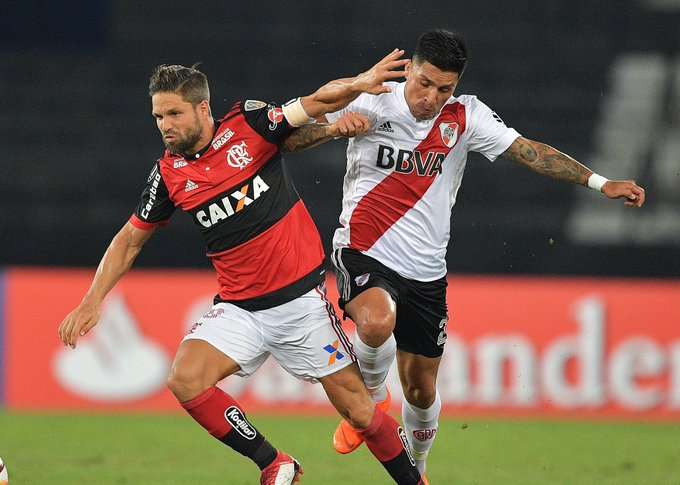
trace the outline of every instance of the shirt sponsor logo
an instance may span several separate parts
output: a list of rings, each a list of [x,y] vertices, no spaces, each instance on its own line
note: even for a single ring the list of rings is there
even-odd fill
[[[225,132],[218,138],[213,141],[212,146],[213,149],[216,150],[220,149],[223,146],[234,136],[234,133],[231,129],[227,128]]]
[[[184,158],[180,158],[173,160],[173,168],[178,169],[178,168],[182,168],[188,165]]]
[[[438,174],[442,175],[442,165],[447,153],[430,151],[424,154],[417,150],[413,151],[401,149],[398,149],[395,157],[395,148],[380,144],[378,150],[376,165],[380,168],[387,169],[391,169],[399,173],[407,174],[414,173],[419,176],[427,176],[431,177]]]
[[[455,144],[458,138],[458,133],[459,127],[458,123],[453,122],[451,123],[439,123],[440,134],[443,142],[448,148],[452,148]]]
[[[284,116],[282,108],[274,106],[271,106],[267,114],[268,118],[271,123],[269,124],[269,128],[271,131],[275,131],[278,125],[283,119]]]
[[[144,208],[140,212],[141,217],[144,219],[148,219],[151,211],[156,200],[157,192],[159,184],[161,179],[161,175],[156,166],[155,166],[151,173],[152,180],[151,185],[149,189],[149,198]]]
[[[215,224],[239,212],[259,198],[259,197],[270,188],[258,174],[252,181],[239,189],[224,197],[217,202],[212,203],[205,209],[198,211],[195,215],[197,221],[204,227],[209,228]]]
[[[252,440],[257,436],[257,432],[247,420],[243,412],[237,406],[231,406],[224,413],[225,418],[232,426],[235,431],[248,440]]]
[[[230,147],[227,152],[226,156],[228,165],[232,167],[242,169],[251,162],[254,160],[249,154],[247,150],[247,145],[245,141],[244,141],[239,144],[235,144]]]

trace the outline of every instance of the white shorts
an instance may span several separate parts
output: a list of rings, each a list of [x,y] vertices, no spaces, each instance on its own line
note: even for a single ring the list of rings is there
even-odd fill
[[[271,354],[284,369],[295,377],[314,382],[323,377],[334,373],[356,361],[356,357],[348,338],[342,329],[332,306],[327,299],[324,284],[293,300],[273,308],[257,311],[248,311],[229,303],[218,303],[196,323],[183,340],[197,339],[204,340],[235,361],[242,368],[236,375],[245,376],[253,374]]]

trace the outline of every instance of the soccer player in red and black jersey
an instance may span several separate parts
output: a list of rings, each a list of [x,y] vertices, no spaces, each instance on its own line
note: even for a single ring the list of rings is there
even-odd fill
[[[167,150],[153,166],[136,212],[113,239],[103,257],[91,287],[80,304],[60,323],[60,340],[71,347],[98,322],[102,300],[128,270],[157,227],[166,224],[177,207],[189,213],[205,239],[209,256],[217,273],[220,288],[210,312],[203,316],[179,346],[167,384],[189,415],[216,438],[253,461],[261,469],[261,484],[284,485],[298,482],[303,471],[298,462],[272,446],[248,420],[237,400],[215,386],[218,381],[233,374],[250,376],[271,354],[292,376],[321,383],[334,407],[361,432],[371,451],[398,484],[422,483],[403,432],[394,419],[375,407],[363,383],[351,347],[326,297],[323,266],[324,254],[318,233],[286,170],[281,152],[305,148],[336,136],[353,136],[368,128],[364,121],[350,114],[330,125],[308,123],[315,118],[341,109],[362,93],[378,94],[390,91],[382,82],[403,76],[403,51],[395,50],[367,71],[355,77],[330,82],[312,94],[282,105],[251,100],[237,104],[218,122],[211,115],[207,77],[197,69],[175,65],[158,66],[150,78],[151,109]]]

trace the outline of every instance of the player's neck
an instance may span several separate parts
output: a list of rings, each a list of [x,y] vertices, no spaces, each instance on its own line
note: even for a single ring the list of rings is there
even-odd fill
[[[211,117],[206,125],[204,125],[201,134],[201,136],[198,141],[191,149],[187,151],[184,155],[188,156],[192,156],[202,151],[211,143],[214,136],[216,127],[214,119]]]

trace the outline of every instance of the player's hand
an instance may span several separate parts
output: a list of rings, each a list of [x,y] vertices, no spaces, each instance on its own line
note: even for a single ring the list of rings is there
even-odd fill
[[[389,87],[383,86],[383,82],[403,78],[406,73],[403,67],[410,61],[407,59],[401,59],[405,51],[399,49],[395,49],[370,69],[358,75],[353,82],[354,86],[360,91],[376,95],[379,94],[391,92]]]
[[[369,119],[365,116],[359,113],[349,112],[342,116],[328,127],[329,135],[335,137],[345,137],[349,138],[364,134],[369,130],[371,125]]]
[[[78,338],[88,333],[97,323],[101,314],[100,306],[98,305],[82,302],[77,308],[67,315],[60,325],[58,331],[60,340],[65,344],[75,348]]]
[[[639,186],[633,180],[615,181],[610,180],[603,185],[601,190],[609,199],[625,199],[625,206],[632,207],[641,207],[645,201],[645,190]]]

